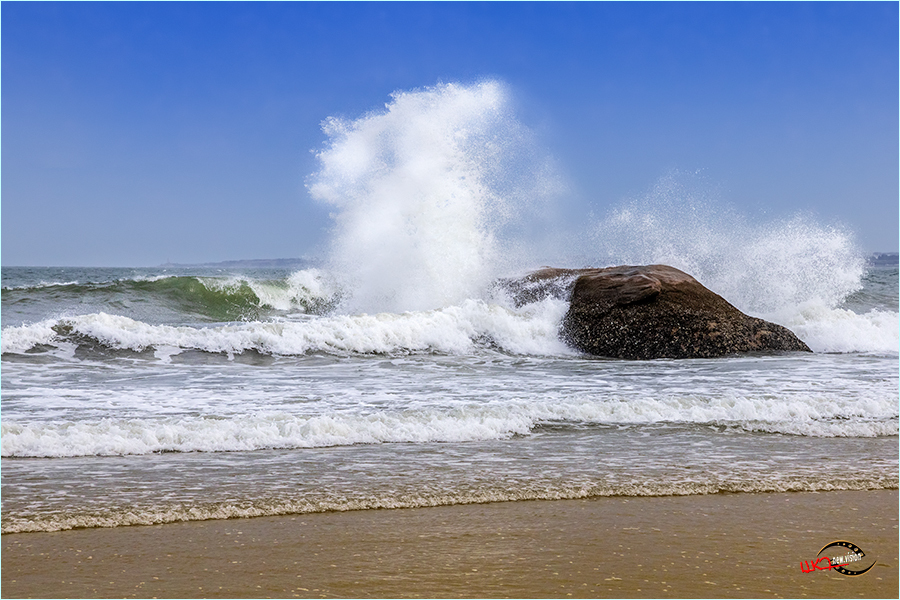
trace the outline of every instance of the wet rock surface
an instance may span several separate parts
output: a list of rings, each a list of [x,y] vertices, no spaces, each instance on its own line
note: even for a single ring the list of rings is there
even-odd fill
[[[560,335],[571,346],[584,352],[600,356],[629,359],[675,358],[708,358],[752,352],[810,351],[809,347],[785,327],[746,315],[683,271],[665,265],[621,266],[598,269],[566,269],[544,268],[507,285],[517,304],[526,304],[550,295],[559,296],[570,294],[570,307],[561,324]]]

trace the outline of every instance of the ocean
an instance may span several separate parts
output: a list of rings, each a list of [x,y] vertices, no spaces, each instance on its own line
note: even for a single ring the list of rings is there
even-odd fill
[[[384,112],[324,124],[330,143],[318,154],[322,167],[308,182],[311,196],[334,207],[335,226],[323,261],[290,265],[247,263],[147,268],[2,268],[2,533],[49,531],[225,518],[541,499],[844,490],[897,489],[898,479],[898,266],[881,256],[875,265],[858,249],[851,234],[806,215],[760,223],[724,210],[684,186],[684,178],[667,178],[643,199],[625,202],[575,235],[536,236],[541,224],[553,221],[544,201],[562,189],[522,128],[510,115],[502,87],[489,83],[469,87],[449,85],[396,95]],[[497,281],[544,265],[571,267],[664,263],[683,269],[743,311],[789,327],[814,353],[753,354],[713,359],[626,361],[583,355],[562,344],[557,334],[568,300],[550,297],[518,308]]]
[[[178,269],[3,268],[2,391],[2,531],[15,532],[310,512],[609,495],[668,495],[797,490],[890,489],[898,487],[897,266],[869,268],[843,307],[817,309],[788,323],[816,352],[690,360],[619,361],[581,355],[565,347],[554,335],[566,303],[554,299],[516,309],[501,300],[472,299],[434,311],[369,314],[341,314],[333,297],[319,295],[326,286],[321,271]]]

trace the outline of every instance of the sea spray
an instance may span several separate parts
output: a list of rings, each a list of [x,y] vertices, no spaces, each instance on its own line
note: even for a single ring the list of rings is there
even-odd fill
[[[865,272],[865,258],[850,233],[838,226],[824,226],[808,215],[796,215],[787,219],[753,223],[697,184],[694,176],[674,171],[662,178],[647,195],[615,206],[595,227],[593,234],[594,251],[603,261],[619,264],[667,264],[684,270],[746,312],[769,314],[813,300],[833,308],[850,294],[861,288],[861,279]]]
[[[843,302],[862,288],[867,264],[851,233],[839,226],[819,224],[811,215],[798,214],[788,218],[755,223],[717,199],[716,194],[693,174],[674,171],[662,177],[647,195],[621,203],[594,224],[589,240],[598,266],[618,264],[667,264],[683,270],[745,312],[789,327],[816,352],[898,352],[897,312],[878,309],[855,312],[846,309]]]
[[[418,91],[394,93],[384,111],[371,113],[352,121],[330,118],[322,126],[330,141],[317,155],[321,166],[308,183],[311,196],[336,208],[330,267],[345,280],[347,310],[394,312],[440,308],[481,296],[503,266],[509,267],[510,247],[521,253],[524,244],[509,237],[509,231],[528,229],[521,224],[539,215],[542,202],[556,187],[547,159],[542,159],[528,130],[514,118],[508,92],[499,82],[489,81],[474,85],[444,84]]]

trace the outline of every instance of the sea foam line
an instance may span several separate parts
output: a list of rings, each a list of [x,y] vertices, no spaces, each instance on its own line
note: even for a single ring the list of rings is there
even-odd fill
[[[362,495],[358,497],[331,498],[327,497],[286,499],[259,499],[243,502],[193,503],[128,508],[78,514],[11,514],[4,512],[1,533],[47,532],[81,528],[105,528],[136,525],[151,525],[177,522],[363,510],[430,507],[528,500],[554,500],[602,497],[627,497],[703,495],[721,493],[744,493],[898,489],[898,478],[873,475],[869,477],[832,478],[816,477],[748,478],[744,476],[734,479],[712,477],[707,481],[661,483],[657,481],[637,481],[628,484],[610,485],[594,482],[578,482],[556,486],[519,482],[480,491],[436,494],[427,492],[392,495]]]

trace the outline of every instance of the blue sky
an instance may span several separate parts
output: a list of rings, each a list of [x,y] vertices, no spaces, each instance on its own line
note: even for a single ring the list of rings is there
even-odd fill
[[[898,251],[898,3],[97,3],[2,3],[2,265],[136,266],[258,258],[296,257],[321,252],[330,224],[328,209],[312,200],[303,184],[318,166],[312,152],[326,141],[320,123],[329,116],[353,118],[385,105],[393,91],[497,78],[511,89],[520,121],[533,130],[569,185],[564,212],[573,223],[645,193],[671,170],[699,171],[723,201],[754,219],[786,218],[802,210],[822,223],[848,227],[866,251]]]

